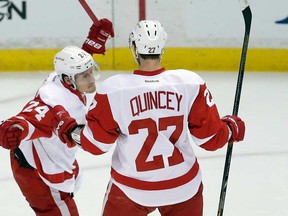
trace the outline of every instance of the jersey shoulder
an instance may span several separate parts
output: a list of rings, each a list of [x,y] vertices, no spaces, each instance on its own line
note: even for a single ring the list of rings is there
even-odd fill
[[[123,73],[125,74],[117,74],[110,77],[103,81],[103,82],[97,91],[97,93],[102,94],[110,93],[127,87],[132,83],[133,83],[134,78],[133,74],[127,73],[128,74]]]
[[[125,74],[120,74],[114,75],[104,80],[100,87],[97,89],[97,93],[100,94],[108,94],[116,91],[143,85],[143,78],[145,81],[145,79],[149,77],[150,76],[139,76],[132,73],[126,73],[128,74],[123,73]],[[200,85],[205,83],[203,79],[196,73],[188,70],[182,69],[178,69],[176,70],[167,70],[159,75],[158,78],[159,79],[163,81],[163,83],[178,84],[183,84]]]
[[[205,82],[202,77],[198,74],[192,71],[184,69],[177,69],[175,70],[169,70],[165,71],[164,75],[175,81],[183,83],[199,85],[204,84]]]
[[[38,90],[36,97],[39,96],[43,101],[45,103],[48,105],[52,106],[52,107],[58,104],[62,104],[63,98],[67,98],[65,96],[65,88],[61,85],[59,77],[54,73],[53,73],[49,75],[49,76]]]

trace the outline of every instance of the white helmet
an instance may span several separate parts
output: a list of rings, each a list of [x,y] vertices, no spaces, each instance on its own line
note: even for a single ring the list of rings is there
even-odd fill
[[[167,40],[167,35],[163,27],[158,20],[143,20],[139,22],[138,22],[130,34],[129,39],[129,46],[131,50],[134,41],[136,48],[136,56],[135,56],[137,59],[138,54],[144,54],[148,55],[159,54],[163,54],[166,40]]]
[[[69,78],[75,82],[75,75],[83,72],[95,66],[95,63],[91,55],[78,47],[74,46],[67,46],[55,55],[54,60],[54,67],[56,72],[61,79],[62,81],[62,76],[63,74],[68,76]]]

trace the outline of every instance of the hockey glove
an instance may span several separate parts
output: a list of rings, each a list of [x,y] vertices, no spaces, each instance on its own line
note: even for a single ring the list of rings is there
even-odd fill
[[[105,55],[106,51],[105,45],[107,40],[109,36],[114,37],[114,31],[112,23],[109,19],[104,18],[100,20],[100,26],[97,27],[93,24],[90,28],[89,34],[88,35],[84,43],[83,44],[82,49],[91,54],[91,55],[96,54],[101,54]]]
[[[6,149],[14,149],[18,147],[22,139],[21,137],[23,133],[24,128],[20,125],[11,120],[9,120],[2,122],[2,124],[0,126],[0,146],[1,146]]]
[[[242,121],[239,117],[232,115],[225,115],[221,120],[227,124],[230,129],[232,133],[230,139],[229,138],[229,143],[234,142],[238,142],[243,140],[245,135],[245,125],[244,121]]]
[[[52,110],[54,117],[54,118],[52,121],[52,126],[55,133],[63,143],[68,143],[66,144],[70,147],[74,147],[76,145],[72,139],[71,138],[71,133],[73,130],[77,125],[77,123],[75,119],[71,117],[70,116],[68,112],[62,106],[58,105],[54,107],[53,106]]]

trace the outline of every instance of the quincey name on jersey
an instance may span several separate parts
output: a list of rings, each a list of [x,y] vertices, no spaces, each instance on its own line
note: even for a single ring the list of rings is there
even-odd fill
[[[180,108],[180,103],[183,97],[184,96],[175,92],[167,91],[155,91],[153,92],[146,92],[140,95],[138,95],[130,99],[130,103],[131,111],[133,117],[139,114],[148,110],[157,109],[164,109],[175,110],[179,112]]]

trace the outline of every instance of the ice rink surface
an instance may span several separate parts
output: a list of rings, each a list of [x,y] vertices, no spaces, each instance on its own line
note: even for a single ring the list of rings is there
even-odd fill
[[[288,145],[287,141],[288,127],[288,73],[274,73],[247,72],[244,77],[239,113],[240,117],[246,121],[246,134],[245,141],[234,145],[224,211],[224,216],[288,216]],[[84,182],[78,193],[74,194],[81,216],[100,216],[102,201],[109,178],[111,152],[101,156],[93,156],[79,149],[78,160],[84,171]],[[28,101],[33,98],[36,91],[48,74],[45,72],[33,73],[0,73],[0,84],[1,88],[0,101],[0,119],[2,120],[17,114]],[[207,152],[194,145],[203,175],[204,189],[204,216],[216,216],[218,207],[226,150],[226,146],[215,152]],[[26,202],[12,176],[10,169],[9,152],[0,147],[0,216],[30,216],[34,215]],[[211,92],[218,107],[221,116],[232,113],[234,97],[237,79],[237,73],[217,72],[199,72],[206,82],[208,87]],[[101,79],[114,74],[102,71],[102,77],[97,84],[101,86]],[[159,212],[155,212],[149,215],[157,216]]]

